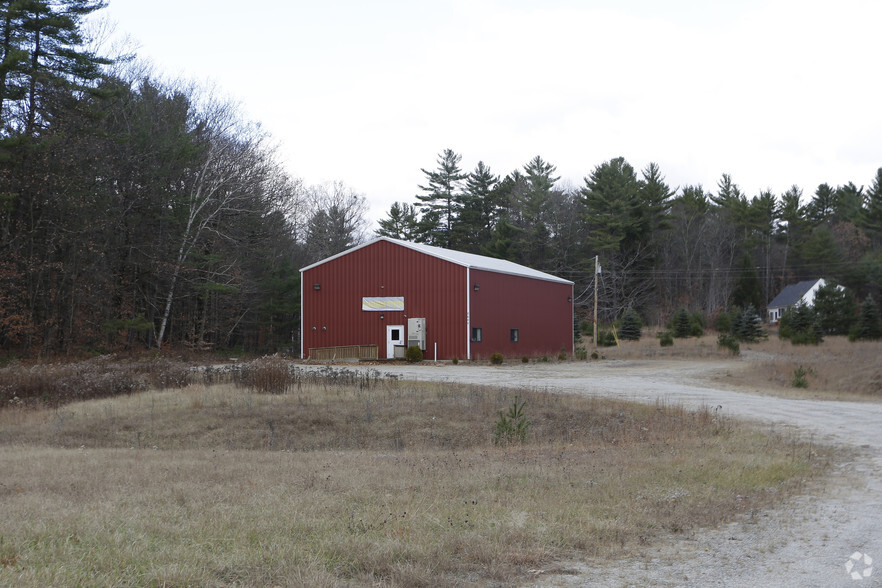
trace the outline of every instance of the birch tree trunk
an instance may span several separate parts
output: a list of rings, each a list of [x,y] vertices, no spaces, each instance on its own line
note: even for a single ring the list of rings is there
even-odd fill
[[[219,129],[205,139],[207,143],[204,163],[194,176],[185,201],[187,219],[180,237],[180,243],[173,263],[170,281],[156,338],[156,346],[161,349],[168,329],[177,285],[185,265],[194,247],[198,245],[207,231],[224,238],[229,238],[226,233],[235,223],[236,215],[251,212],[258,207],[258,202],[263,196],[261,188],[267,177],[269,161],[262,149],[263,135],[253,128],[244,128],[231,122],[236,120],[229,106],[219,106],[212,114],[212,128]]]

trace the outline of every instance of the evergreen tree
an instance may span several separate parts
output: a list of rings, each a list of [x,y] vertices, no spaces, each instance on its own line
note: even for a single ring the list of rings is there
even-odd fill
[[[842,260],[842,254],[839,246],[831,230],[825,225],[816,226],[799,247],[799,256],[806,268],[807,273],[815,276],[820,275],[830,275],[838,270],[838,266]]]
[[[857,324],[856,334],[856,338],[862,340],[876,340],[882,338],[882,319],[879,308],[870,294],[863,302]]]
[[[642,179],[637,196],[639,204],[638,209],[641,225],[641,229],[647,241],[660,238],[660,234],[671,227],[668,218],[674,193],[665,182],[657,163],[651,162],[642,172]]]
[[[491,236],[491,241],[483,248],[483,254],[487,256],[510,261],[514,261],[518,258],[516,241],[515,236],[515,230],[504,216],[498,222]]]
[[[762,286],[754,263],[752,258],[749,254],[745,253],[742,257],[738,276],[734,290],[732,294],[732,303],[736,306],[745,307],[749,305],[755,308],[763,306]]]
[[[844,221],[854,223],[860,222],[864,197],[863,191],[863,187],[858,187],[852,182],[848,182],[846,185],[838,187],[834,194],[834,212],[835,218],[839,221]]]
[[[642,329],[642,322],[637,312],[632,309],[628,309],[624,314],[622,318],[619,330],[619,335],[620,339],[631,340],[635,341],[641,339]]]
[[[723,174],[718,184],[718,191],[716,195],[711,195],[710,198],[713,203],[724,209],[732,209],[740,206],[747,201],[737,184],[735,184],[729,174]]]
[[[483,161],[479,161],[475,169],[466,178],[465,189],[461,197],[462,206],[454,232],[454,241],[457,249],[469,252],[478,253],[489,243],[498,218],[501,211],[500,192],[497,188],[499,177],[493,174],[490,169]]]
[[[521,262],[532,267],[546,268],[551,234],[549,227],[549,212],[551,196],[554,184],[559,180],[559,176],[553,176],[557,168],[537,155],[524,166],[520,189],[513,191],[511,204],[517,209],[518,215],[512,215],[512,220],[516,220],[521,240],[520,245]]]
[[[48,124],[51,102],[61,88],[74,92],[93,88],[89,85],[98,79],[101,67],[111,62],[84,48],[83,21],[91,14],[105,6],[104,2],[93,0],[8,0],[0,4],[0,24],[3,28],[0,49],[2,60],[0,64],[0,117],[7,133],[12,128],[16,134],[32,137]]]
[[[817,344],[823,340],[817,314],[813,307],[800,302],[787,310],[782,317],[780,322],[779,337],[788,339],[794,344]]]
[[[428,180],[426,186],[418,186],[425,193],[417,195],[418,205],[423,211],[423,220],[427,221],[420,229],[425,232],[423,236],[425,241],[448,248],[452,246],[453,231],[462,207],[461,196],[462,181],[468,176],[458,167],[462,157],[450,149],[445,149],[438,157],[436,171],[421,170]]]
[[[417,237],[418,229],[418,218],[416,207],[410,204],[395,202],[391,206],[386,218],[378,221],[380,227],[377,231],[377,235],[408,241],[413,241]]]
[[[783,256],[782,265],[786,267],[789,263],[798,263],[798,251],[807,234],[809,225],[806,213],[806,207],[801,205],[802,191],[798,186],[794,185],[782,195],[778,216],[780,221],[776,227],[775,236],[776,242],[783,245]]]
[[[835,192],[828,184],[824,183],[818,186],[812,200],[807,206],[807,212],[808,218],[812,225],[816,226],[825,221],[833,215],[836,204],[836,197]]]
[[[855,321],[858,309],[855,299],[849,291],[838,285],[834,281],[830,281],[816,291],[813,302],[813,306],[822,332],[829,335],[847,335]]]
[[[673,320],[673,329],[672,329],[674,337],[679,338],[686,338],[690,336],[691,330],[690,318],[687,310],[682,307],[676,311]]]
[[[864,229],[876,248],[882,247],[882,168],[878,168],[877,172],[872,185],[866,195],[866,206],[861,218],[860,226]]]
[[[585,206],[587,223],[589,228],[588,245],[597,253],[616,252],[630,248],[641,239],[639,216],[639,191],[641,187],[633,168],[624,158],[619,157],[597,166],[590,176],[585,178],[585,186],[581,191],[581,197]]]
[[[737,329],[734,333],[737,338],[743,342],[756,342],[766,337],[762,327],[762,321],[756,310],[752,305],[749,305],[741,311],[739,318],[735,321],[737,325]]]

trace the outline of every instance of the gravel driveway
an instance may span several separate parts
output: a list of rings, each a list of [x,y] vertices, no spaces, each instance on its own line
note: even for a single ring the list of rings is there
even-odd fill
[[[620,361],[513,364],[498,367],[425,363],[415,366],[395,364],[378,369],[409,379],[527,387],[648,402],[661,399],[690,406],[720,407],[722,413],[796,428],[820,442],[844,444],[858,449],[856,461],[837,465],[837,482],[824,495],[796,497],[778,508],[715,529],[699,531],[686,537],[678,536],[649,547],[637,547],[624,558],[614,560],[567,562],[555,569],[566,569],[566,574],[537,570],[532,586],[619,586],[848,587],[882,586],[882,404],[789,399],[726,388],[713,384],[708,375],[723,370],[751,369],[749,357],[724,361]],[[868,566],[869,558],[879,558]]]

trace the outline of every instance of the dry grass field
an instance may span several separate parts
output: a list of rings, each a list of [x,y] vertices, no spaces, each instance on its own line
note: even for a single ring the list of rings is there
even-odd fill
[[[818,345],[792,345],[788,340],[780,340],[773,331],[767,340],[741,345],[741,356],[715,378],[718,383],[730,387],[746,388],[756,392],[830,400],[882,401],[882,341],[865,341],[849,342],[845,336],[828,337]],[[730,352],[717,346],[715,333],[710,333],[700,338],[676,339],[673,347],[661,347],[655,337],[650,334],[635,342],[624,341],[620,347],[601,348],[599,352],[609,359],[644,359],[715,360],[734,359]],[[801,367],[806,371],[807,388],[794,388],[793,383],[794,372]]]
[[[426,384],[377,379],[356,386],[343,383],[310,384],[280,395],[256,394],[229,384],[193,384],[180,389],[144,392],[44,408],[13,406],[0,410],[0,508],[0,586],[80,585],[153,586],[387,585],[402,586],[516,584],[528,581],[532,569],[554,570],[555,561],[613,554],[751,514],[813,484],[832,462],[831,449],[736,422],[710,410],[688,411],[676,406],[644,405],[531,391],[519,392],[530,427],[526,443],[493,444],[493,432],[498,413],[513,404],[515,392],[487,387]]]

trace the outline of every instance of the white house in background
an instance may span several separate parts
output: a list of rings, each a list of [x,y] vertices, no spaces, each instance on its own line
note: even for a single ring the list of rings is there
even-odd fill
[[[769,323],[777,323],[788,308],[801,302],[806,305],[811,306],[814,300],[815,294],[819,288],[823,287],[826,283],[824,279],[819,279],[802,281],[796,284],[786,286],[767,306],[768,318]]]

